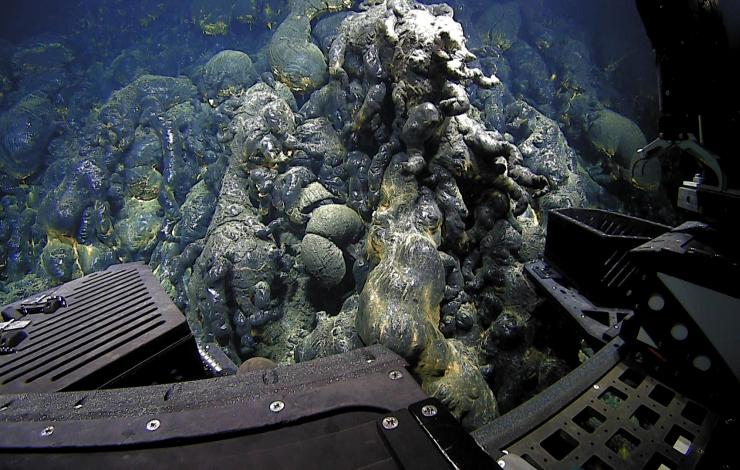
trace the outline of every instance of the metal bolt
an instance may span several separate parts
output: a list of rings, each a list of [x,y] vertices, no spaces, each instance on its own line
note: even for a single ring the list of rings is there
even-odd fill
[[[41,431],[41,436],[44,437],[52,435],[54,431],[54,426],[48,426]]]
[[[432,417],[436,415],[438,411],[436,407],[433,405],[424,405],[421,411],[423,415],[427,417]]]
[[[285,403],[282,401],[277,400],[271,403],[269,407],[270,411],[277,413],[281,411],[285,408]]]
[[[146,428],[149,431],[155,431],[160,428],[161,422],[157,419],[152,419],[147,423]]]
[[[497,461],[497,463],[501,468],[505,468],[506,464],[506,462],[502,459],[501,459]]]
[[[392,416],[388,416],[383,419],[382,424],[383,428],[387,430],[390,430],[395,429],[398,427],[399,423],[397,418]]]
[[[597,384],[593,385],[593,387],[595,390],[599,390],[600,388],[601,387]]]
[[[402,378],[404,376],[403,375],[400,371],[396,370],[394,370],[389,372],[388,377],[392,380],[397,380]]]

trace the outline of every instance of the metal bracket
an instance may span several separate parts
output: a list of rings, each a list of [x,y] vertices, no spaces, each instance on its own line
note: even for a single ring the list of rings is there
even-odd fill
[[[587,334],[601,342],[607,342],[619,334],[622,322],[632,316],[633,312],[628,309],[612,308],[597,306],[575,289],[565,284],[564,278],[548,266],[545,262],[539,260],[527,264],[525,268],[530,277],[541,287],[543,291],[564,309],[583,329]]]
[[[669,141],[662,139],[656,139],[645,147],[637,151],[640,157],[633,166],[632,171],[634,172],[635,167],[642,162],[658,157],[671,149],[675,149],[683,151],[712,171],[716,178],[718,186],[705,185],[707,188],[722,192],[727,191],[727,177],[723,171],[720,164],[720,158],[693,140],[687,139],[676,141]]]
[[[460,424],[439,400],[431,398],[413,404],[406,410],[400,410],[381,418],[377,422],[378,429],[397,462],[403,469],[418,469],[422,470],[442,468],[447,469],[478,469],[497,468],[496,463]]]
[[[36,298],[24,301],[20,305],[18,309],[23,315],[42,313],[48,314],[53,313],[62,308],[68,306],[65,298],[59,295],[51,295],[45,294]]]

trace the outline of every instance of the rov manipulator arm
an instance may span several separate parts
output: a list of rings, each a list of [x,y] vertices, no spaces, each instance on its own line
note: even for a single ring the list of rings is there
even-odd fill
[[[720,0],[637,0],[637,6],[656,54],[659,82],[659,138],[640,151],[641,158],[632,170],[639,171],[640,163],[652,158],[682,158],[688,156],[697,161],[699,170],[692,181],[685,181],[679,190],[678,206],[716,221],[727,220],[740,213],[740,162],[737,155],[737,135],[740,130],[740,92],[737,67],[740,56],[737,45],[732,45],[728,37],[724,12],[735,8],[737,0],[725,0],[726,4],[720,5]]]

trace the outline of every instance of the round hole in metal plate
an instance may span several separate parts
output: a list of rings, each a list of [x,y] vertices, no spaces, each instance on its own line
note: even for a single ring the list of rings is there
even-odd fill
[[[684,324],[678,323],[672,327],[671,331],[671,335],[675,340],[680,341],[685,341],[688,336],[689,332],[687,327]]]
[[[704,372],[710,369],[712,365],[711,361],[708,357],[703,355],[698,355],[693,361],[693,366],[699,370]]]

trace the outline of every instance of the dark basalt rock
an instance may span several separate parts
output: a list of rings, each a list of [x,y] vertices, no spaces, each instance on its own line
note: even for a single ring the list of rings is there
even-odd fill
[[[33,93],[26,96],[7,112],[0,116],[0,161],[4,172],[16,178],[21,179],[31,175],[45,162],[44,153],[51,138],[57,130],[56,115],[51,102],[44,93]]]
[[[295,350],[295,362],[302,362],[335,354],[339,354],[362,347],[363,343],[360,339],[355,328],[355,317],[358,306],[358,297],[354,295],[345,301],[340,312],[333,317],[324,312],[317,312],[316,327],[303,340],[301,344]]]
[[[287,18],[280,25],[271,39],[268,49],[271,69],[276,78],[282,82],[295,92],[304,93],[313,91],[326,83],[328,77],[326,60],[318,46],[311,41],[311,21],[324,13],[350,8],[353,0],[299,0],[291,3],[291,11]]]
[[[306,227],[306,234],[312,234],[319,235],[331,241],[335,244],[342,248],[356,241],[363,230],[364,226],[363,222],[359,215],[349,207],[342,205],[333,204],[321,206],[311,213],[311,217]]]
[[[214,101],[214,103],[220,103],[230,95],[249,88],[257,81],[257,73],[250,57],[242,51],[224,50],[213,56],[205,65],[199,90],[203,96]]]
[[[329,240],[321,236],[312,234],[307,234],[303,239],[301,246],[301,257],[306,272],[312,276],[321,286],[328,289],[337,285],[341,282],[346,273],[346,267],[341,249]]]

